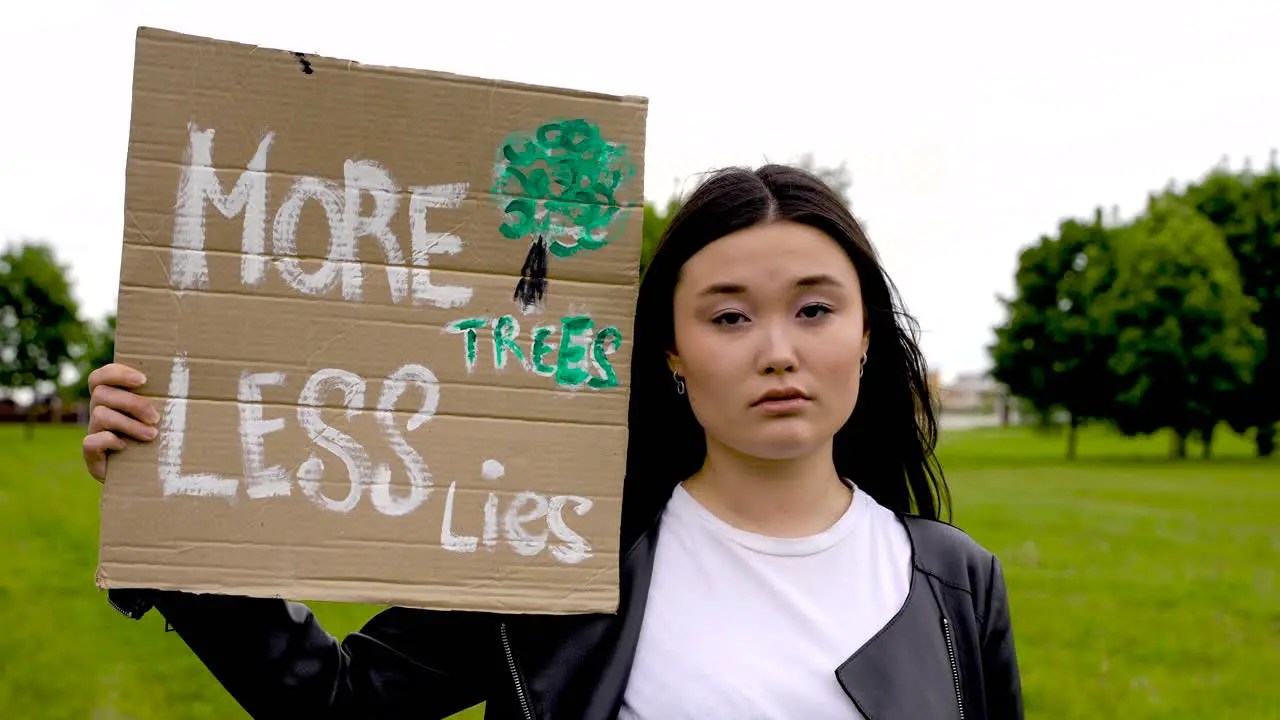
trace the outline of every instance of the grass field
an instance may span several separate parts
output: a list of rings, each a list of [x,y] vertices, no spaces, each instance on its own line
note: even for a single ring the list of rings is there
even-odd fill
[[[1125,440],[1098,430],[1084,433],[1076,463],[1062,462],[1064,439],[1023,430],[976,430],[945,436],[941,456],[956,499],[955,522],[1001,556],[1007,570],[1029,718],[1178,718],[1250,720],[1280,716],[1280,461],[1255,461],[1240,438],[1220,436],[1213,460],[1168,461],[1166,438]],[[99,489],[83,470],[79,456],[80,429],[40,427],[33,441],[24,441],[20,427],[0,427],[0,620],[0,718],[153,719],[246,717],[154,612],[138,624],[116,614],[94,587]],[[318,604],[316,609],[326,627],[338,635],[355,629],[371,614],[368,608]]]

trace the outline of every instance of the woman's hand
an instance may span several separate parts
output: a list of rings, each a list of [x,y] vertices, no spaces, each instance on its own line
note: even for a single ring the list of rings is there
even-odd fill
[[[160,415],[147,399],[130,391],[145,383],[145,377],[138,371],[126,365],[112,363],[96,369],[90,374],[88,382],[91,394],[89,427],[82,445],[83,457],[90,474],[101,482],[105,479],[108,453],[122,451],[127,447],[125,437],[142,442],[154,440],[158,434],[155,427]]]

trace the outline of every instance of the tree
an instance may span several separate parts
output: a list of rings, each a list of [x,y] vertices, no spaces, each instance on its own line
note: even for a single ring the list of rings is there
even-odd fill
[[[1228,419],[1238,432],[1250,427],[1256,428],[1255,443],[1259,457],[1269,457],[1275,452],[1277,425],[1280,421],[1280,404],[1272,399],[1280,397],[1280,174],[1274,152],[1267,172],[1256,176],[1248,171],[1233,173],[1223,168],[1216,169],[1199,182],[1187,188],[1185,195],[1188,201],[1220,228],[1239,269],[1243,292],[1258,302],[1252,318],[1264,334],[1265,341],[1253,373],[1253,383],[1242,391]]]
[[[668,199],[665,208],[660,210],[655,203],[646,202],[644,206],[643,234],[640,268],[640,272],[642,276],[653,256],[669,224],[672,217],[680,208],[682,204],[678,196],[674,195]]]
[[[839,196],[845,200],[846,205],[851,205],[852,178],[846,161],[842,161],[838,166],[827,166],[819,164],[812,152],[805,152],[794,162],[795,166],[815,175],[835,191]]]
[[[1118,387],[1111,418],[1125,435],[1148,434],[1170,427],[1175,435],[1174,456],[1185,457],[1187,438],[1193,433],[1201,435],[1208,455],[1214,429],[1239,391],[1250,382],[1262,336],[1250,318],[1256,304],[1244,293],[1235,262],[1220,229],[1177,196],[1167,193],[1151,198],[1145,215],[1120,232],[1113,244],[1116,271],[1113,284],[1094,303],[1102,332],[1115,338],[1116,348],[1109,365]]]
[[[72,295],[65,268],[58,263],[53,249],[44,243],[28,242],[21,245],[10,243],[0,258],[0,387],[11,389],[31,389],[39,397],[49,387],[55,387],[65,365],[74,361],[77,348],[84,342],[83,328],[78,318],[78,306]]]
[[[507,199],[503,209],[508,218],[498,230],[509,239],[530,238],[530,246],[513,299],[520,302],[525,311],[541,304],[546,290],[549,255],[564,257],[605,247],[616,228],[616,220],[625,215],[615,192],[635,173],[625,147],[605,140],[596,126],[582,119],[548,123],[532,133],[516,133],[501,147],[493,194]]]
[[[1070,218],[1060,224],[1057,237],[1045,236],[1021,253],[1016,274],[1016,292],[1012,298],[1000,298],[1008,313],[1006,322],[995,329],[996,340],[988,349],[994,364],[992,376],[1045,417],[1057,410],[1065,410],[1070,417],[1066,456],[1074,460],[1077,450],[1077,429],[1087,420],[1107,417],[1115,393],[1107,363],[1115,345],[1110,337],[1100,332],[1097,316],[1092,310],[1093,300],[1109,287],[1115,276],[1108,231],[1103,225],[1100,209],[1090,225]]]
[[[88,385],[88,375],[96,368],[114,362],[116,319],[115,314],[110,314],[100,322],[84,322],[84,344],[78,355],[76,365],[79,376],[76,382],[69,387],[70,395],[75,399],[87,400],[91,397]]]

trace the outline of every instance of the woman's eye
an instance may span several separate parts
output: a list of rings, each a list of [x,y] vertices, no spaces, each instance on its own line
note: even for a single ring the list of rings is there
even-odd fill
[[[809,319],[815,319],[825,314],[832,312],[832,309],[828,306],[821,304],[811,304],[804,307],[800,312],[805,317]]]
[[[713,318],[713,322],[717,324],[730,325],[738,324],[741,321],[746,319],[744,314],[734,311],[730,311],[719,314]]]

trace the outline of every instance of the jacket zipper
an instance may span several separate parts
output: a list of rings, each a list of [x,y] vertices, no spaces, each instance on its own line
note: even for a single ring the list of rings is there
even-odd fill
[[[108,594],[107,602],[118,612],[127,618],[136,620],[141,618],[141,616],[134,607],[126,609],[119,604]]]
[[[960,678],[957,661],[955,653],[952,633],[948,619],[943,615],[942,621],[952,676],[957,706],[959,713],[960,720],[964,720],[965,715],[962,699]]]
[[[500,623],[500,634],[506,659],[512,676],[520,706],[525,720],[535,720],[528,702],[523,682],[519,675],[508,637],[507,627],[505,623]]]

